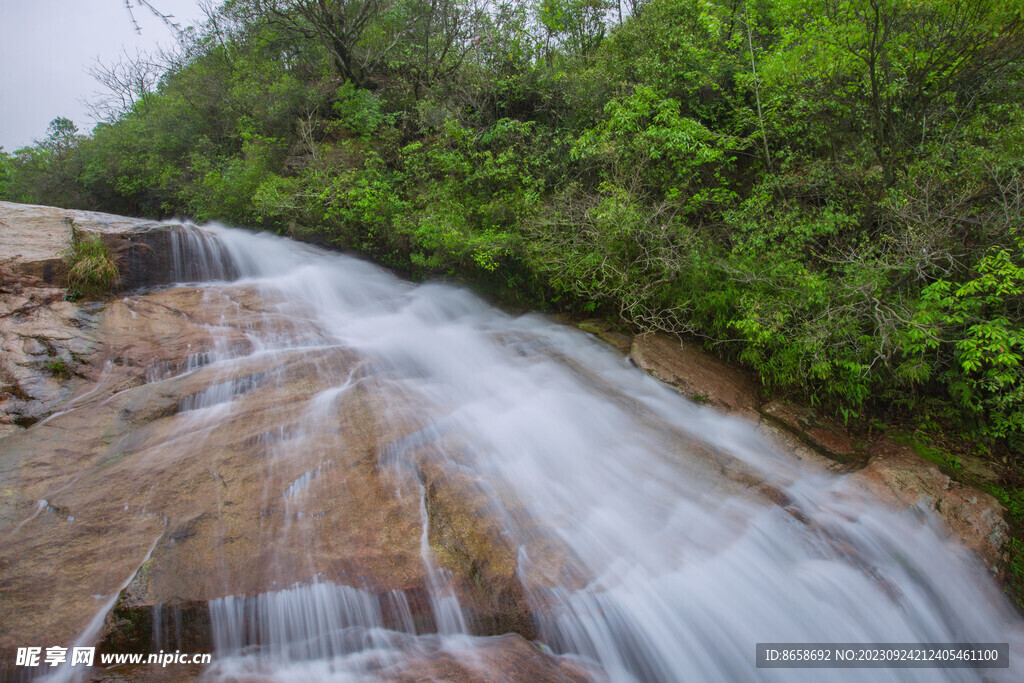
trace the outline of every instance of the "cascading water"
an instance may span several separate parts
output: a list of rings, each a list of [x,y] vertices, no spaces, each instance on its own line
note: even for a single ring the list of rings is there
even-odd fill
[[[1014,657],[1021,656],[1022,626],[976,560],[943,536],[927,512],[903,516],[889,511],[846,482],[779,453],[748,425],[682,399],[585,335],[535,316],[511,317],[457,288],[439,285],[414,286],[362,261],[265,235],[212,226],[188,229],[176,238],[173,261],[179,281],[197,281],[210,302],[226,287],[257,291],[265,305],[250,327],[212,323],[213,347],[188,353],[176,364],[147,370],[153,384],[202,375],[206,386],[174,399],[180,434],[151,452],[199,452],[235,418],[239,403],[271,390],[296,364],[309,364],[315,389],[291,393],[252,441],[265,471],[281,475],[262,484],[267,521],[260,528],[262,591],[238,586],[227,558],[219,597],[208,604],[215,655],[208,677],[258,676],[339,680],[444,675],[445,668],[417,670],[420,661],[443,662],[472,677],[588,676],[628,681],[856,680],[1014,680],[1012,670],[929,669],[809,670],[754,668],[756,642],[1010,642]],[[326,569],[328,551],[345,556],[346,548],[330,545],[350,530],[339,500],[360,500],[357,473],[348,474],[340,453],[362,439],[338,415],[358,398],[372,405],[376,444],[361,458],[382,477],[380,496],[409,511],[405,529],[419,548],[421,589],[384,590],[375,576]],[[504,560],[466,562],[469,587],[505,570],[529,612],[526,622],[550,658],[565,665],[533,674],[502,670],[492,651],[506,629],[460,597],[467,593],[446,567],[463,561],[485,537],[509,550]],[[785,506],[766,499],[765,489],[783,493]],[[461,507],[447,503],[445,486],[457,491]],[[220,472],[209,472],[222,488],[229,486]],[[246,314],[244,301],[230,310]]]

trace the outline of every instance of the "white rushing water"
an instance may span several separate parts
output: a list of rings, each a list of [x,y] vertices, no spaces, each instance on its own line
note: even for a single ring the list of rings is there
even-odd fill
[[[747,425],[677,396],[583,333],[532,316],[514,317],[498,311],[461,289],[433,284],[413,286],[367,263],[274,237],[212,226],[179,239],[174,261],[181,281],[236,280],[272,293],[283,316],[293,309],[316,321],[320,342],[352,349],[367,360],[373,380],[358,380],[346,368],[332,390],[312,398],[304,428],[311,435],[355,381],[386,381],[409,399],[390,406],[381,420],[407,420],[414,406],[429,406],[423,427],[382,449],[377,458],[398,473],[395,495],[423,500],[423,484],[409,471],[410,453],[443,446],[453,434],[464,447],[442,456],[483,491],[519,557],[519,577],[527,591],[539,642],[597,675],[624,681],[866,680],[1018,680],[1013,671],[965,669],[779,670],[754,668],[756,642],[1008,642],[1020,657],[1021,625],[983,569],[965,551],[944,537],[927,511],[896,515],[837,477],[802,465],[777,451]],[[363,680],[414,654],[441,653],[481,672],[480,648],[490,642],[476,632],[428,544],[428,515],[422,502],[422,551],[435,634],[419,633],[406,595],[374,596],[359,587],[318,580],[262,595],[224,597],[210,604],[217,655],[208,676],[229,678],[254,672],[282,679]],[[202,421],[260,383],[260,376],[218,384],[183,400],[180,409]],[[551,568],[530,554],[535,525],[562,544],[575,565],[569,575],[547,576]],[[723,461],[786,494],[789,509],[763,501],[723,470]],[[333,462],[326,459],[283,491],[291,514],[301,515],[307,489]],[[255,346],[253,353],[273,353],[314,343],[283,336]],[[267,449],[288,449],[281,426],[267,424]],[[226,354],[187,358],[187,368],[230,360]],[[496,681],[515,672],[490,671]],[[523,510],[533,522],[523,527]]]

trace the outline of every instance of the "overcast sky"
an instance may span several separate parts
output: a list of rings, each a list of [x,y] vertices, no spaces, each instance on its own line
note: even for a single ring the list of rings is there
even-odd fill
[[[82,132],[90,132],[94,124],[81,101],[97,91],[99,86],[86,71],[97,57],[107,63],[116,61],[123,48],[132,56],[137,50],[152,51],[160,44],[173,45],[173,32],[145,8],[136,8],[133,13],[141,28],[141,34],[136,33],[124,0],[0,0],[0,146],[10,152],[43,137],[49,121],[60,116],[71,118]],[[202,16],[197,0],[151,0],[153,5],[166,14],[172,14],[183,27],[198,24]]]

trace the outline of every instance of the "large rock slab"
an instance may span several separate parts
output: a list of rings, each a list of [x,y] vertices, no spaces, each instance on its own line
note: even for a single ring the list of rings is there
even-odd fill
[[[225,596],[263,594],[299,584],[325,581],[358,587],[385,602],[401,594],[420,633],[435,629],[429,596],[439,582],[449,583],[473,631],[484,635],[511,632],[533,637],[527,594],[516,573],[519,545],[512,547],[475,481],[458,468],[459,440],[431,429],[430,415],[391,383],[376,376],[367,360],[325,336],[293,306],[283,315],[276,299],[250,287],[173,288],[119,300],[106,309],[95,336],[102,342],[103,374],[51,418],[5,440],[0,458],[0,570],[0,651],[27,642],[70,643],[116,600],[104,626],[94,634],[110,651],[155,651],[152,626],[163,614],[176,613],[188,637],[176,642],[200,650],[211,647],[208,601]],[[539,533],[528,549],[530,556],[555,566],[566,553],[552,538]]]
[[[142,228],[158,226],[156,222],[101,213],[65,209],[54,207],[0,202],[0,229],[4,238],[0,241],[0,259],[11,259],[13,268],[22,274],[34,276],[48,284],[62,285],[66,274],[62,253],[71,242],[71,221],[77,229],[96,234],[123,235]]]
[[[35,278],[47,285],[61,287],[66,284],[67,270],[63,254],[71,242],[73,228],[87,234],[98,235],[117,260],[121,278],[116,287],[122,291],[171,282],[172,277],[171,250],[172,235],[179,228],[152,220],[132,218],[97,212],[64,209],[56,207],[0,202],[0,258],[14,273]]]

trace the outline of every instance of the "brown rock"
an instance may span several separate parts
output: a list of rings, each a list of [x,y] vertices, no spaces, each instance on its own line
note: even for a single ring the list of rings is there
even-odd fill
[[[696,402],[704,403],[722,410],[756,420],[758,401],[756,384],[746,375],[734,367],[711,356],[693,344],[659,333],[643,333],[634,338],[630,354],[637,366]]]
[[[1004,547],[1008,539],[1008,526],[1004,519],[1002,506],[990,495],[953,481],[936,467],[921,458],[910,448],[882,438],[870,448],[868,466],[848,476],[851,482],[870,491],[885,503],[898,508],[905,508],[919,505],[935,511],[951,532],[965,545],[978,553],[992,571],[997,574]]]
[[[0,293],[0,392],[0,424],[30,425],[48,415],[96,373],[91,364],[95,343],[93,332],[96,321],[94,305],[82,307],[61,300],[63,293],[57,288],[25,286],[23,281],[3,278],[11,273],[0,267],[0,290],[6,289],[9,293]],[[18,293],[9,295],[12,289]]]
[[[126,233],[144,226],[158,225],[152,221],[129,218],[109,214],[63,209],[55,207],[0,202],[0,229],[5,237],[0,244],[0,259],[12,259],[15,270],[23,274],[34,276],[49,284],[62,284],[67,272],[63,262],[62,251],[69,245],[71,230],[68,221],[72,219],[77,227],[87,232],[103,234]]]
[[[799,460],[836,473],[850,471],[850,466],[838,462],[832,458],[822,455],[820,451],[806,442],[777,422],[766,420],[762,420],[757,427],[757,431],[772,442],[783,452],[792,454]]]
[[[633,340],[632,336],[618,331],[607,321],[599,319],[589,319],[575,323],[576,327],[597,337],[619,351],[624,354],[629,354]]]
[[[83,233],[98,235],[117,260],[121,276],[118,289],[128,290],[170,282],[172,273],[170,261],[172,233],[179,228],[151,220],[131,218],[96,212],[73,210],[54,207],[0,202],[0,230],[4,234],[0,246],[0,261],[6,262],[13,273],[51,285],[63,287],[66,282],[67,270],[63,255],[71,240],[71,222]],[[5,279],[0,273],[0,283]]]
[[[858,449],[844,428],[834,420],[820,416],[810,409],[800,405],[774,400],[765,404],[760,411],[763,416],[782,425],[817,450],[844,464],[855,464],[861,456]]]
[[[7,437],[0,453],[0,564],[3,580],[0,584],[0,649],[35,641],[67,642],[82,632],[107,601],[121,594],[107,622],[106,645],[145,647],[149,621],[157,604],[189,615],[192,638],[209,638],[202,605],[216,597],[262,593],[316,580],[356,586],[378,595],[405,593],[420,631],[431,631],[427,570],[422,553],[421,489],[425,494],[430,522],[429,543],[478,633],[533,632],[525,592],[516,575],[517,556],[476,486],[454,463],[458,447],[429,432],[426,411],[366,372],[363,358],[324,339],[298,309],[281,316],[274,301],[244,287],[182,288],[123,299],[106,309],[96,333],[107,365],[98,383],[83,390],[45,423]],[[283,337],[300,350],[253,353],[254,340],[269,344]],[[530,555],[557,566],[560,547],[550,542],[546,548],[530,548]],[[312,402],[324,390],[345,385],[331,401]],[[215,348],[221,361],[210,363]]]

